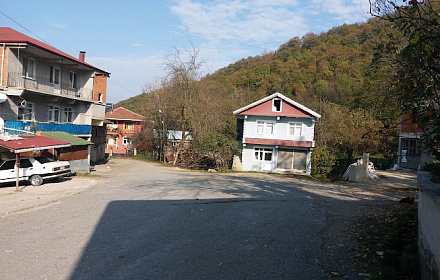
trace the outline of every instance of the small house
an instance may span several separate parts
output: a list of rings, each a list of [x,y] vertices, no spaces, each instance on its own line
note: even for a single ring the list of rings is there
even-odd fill
[[[233,112],[236,116],[237,120],[237,138],[241,151],[241,166],[244,171],[259,171],[302,173],[311,174],[311,154],[314,147],[314,130],[315,122],[321,115],[279,93],[275,93],[237,110]]]

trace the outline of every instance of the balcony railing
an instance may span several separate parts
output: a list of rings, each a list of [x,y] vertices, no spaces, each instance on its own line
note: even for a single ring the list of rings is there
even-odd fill
[[[61,131],[66,132],[71,134],[80,135],[91,134],[91,126],[89,125],[66,124],[48,123],[40,123],[36,122],[36,127],[35,131]],[[31,122],[22,122],[18,121],[16,122],[10,121],[6,121],[4,131],[14,134],[19,134],[23,131],[31,131]]]
[[[93,93],[93,89],[85,88],[81,88],[77,89],[73,88],[70,83],[61,83],[57,84],[51,83],[50,79],[44,77],[36,76],[32,78],[27,78],[22,75],[22,73],[8,73],[7,85],[10,87],[15,87],[20,88],[47,93],[54,94],[58,94],[62,96],[71,97],[75,97],[87,99],[92,100]]]

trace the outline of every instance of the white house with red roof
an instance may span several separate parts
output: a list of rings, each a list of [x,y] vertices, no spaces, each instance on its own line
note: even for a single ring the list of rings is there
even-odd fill
[[[67,54],[49,45],[28,36],[8,27],[0,27],[0,127],[2,131],[11,133],[21,131],[63,131],[93,142],[90,152],[90,161],[93,163],[105,158],[105,144],[106,132],[104,124],[107,80],[110,73],[89,64],[85,62],[85,52],[80,52],[77,58]]]
[[[241,158],[241,164],[244,171],[294,172],[310,174],[311,170],[311,153],[314,147],[314,128],[316,119],[320,118],[319,114],[279,93],[274,94],[241,108],[233,112],[236,116],[237,120],[237,139],[239,142],[239,147],[242,151]]]
[[[122,107],[115,108],[117,109],[106,112],[105,116],[107,127],[107,140],[105,153],[113,155],[125,155],[132,154],[134,151],[133,138],[134,134],[140,132],[142,128],[142,124],[145,120],[144,116],[131,111]]]

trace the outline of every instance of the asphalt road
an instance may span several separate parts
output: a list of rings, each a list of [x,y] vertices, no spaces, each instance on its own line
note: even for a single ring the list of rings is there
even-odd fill
[[[339,274],[351,279],[363,279],[358,269],[347,262],[346,250],[350,247],[352,240],[350,234],[343,231],[358,214],[375,205],[377,201],[392,201],[392,197],[357,191],[352,187],[329,185],[293,177],[259,174],[217,174],[179,171],[133,160],[115,160],[108,163],[109,170],[97,185],[78,195],[29,211],[22,212],[0,218],[0,279],[326,279],[330,276]],[[339,269],[334,275],[335,263]]]

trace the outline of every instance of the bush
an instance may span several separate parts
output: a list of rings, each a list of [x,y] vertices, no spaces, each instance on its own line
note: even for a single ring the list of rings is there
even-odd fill
[[[311,175],[316,178],[323,179],[327,178],[327,175],[332,171],[332,167],[334,166],[336,161],[336,157],[329,151],[325,145],[321,146],[318,146],[313,150],[311,163],[312,165],[312,171]]]

